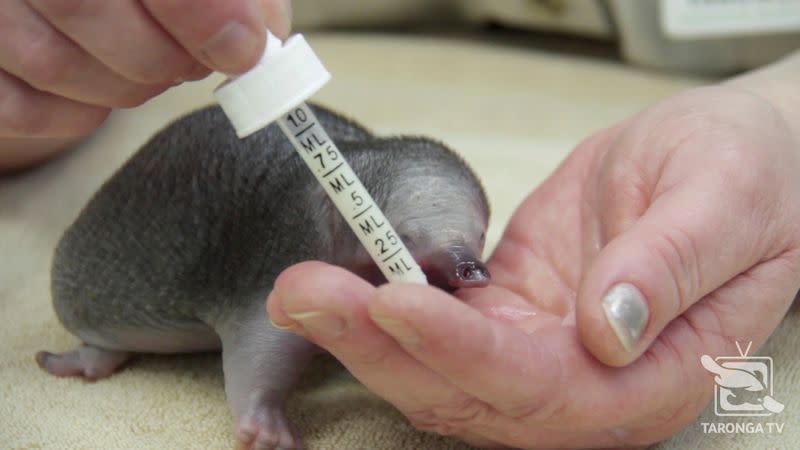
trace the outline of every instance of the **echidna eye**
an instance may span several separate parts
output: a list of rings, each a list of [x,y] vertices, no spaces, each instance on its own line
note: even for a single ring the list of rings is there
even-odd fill
[[[463,279],[467,280],[472,279],[473,276],[475,271],[475,267],[473,266],[468,266],[466,265],[460,268],[459,269],[459,276]]]

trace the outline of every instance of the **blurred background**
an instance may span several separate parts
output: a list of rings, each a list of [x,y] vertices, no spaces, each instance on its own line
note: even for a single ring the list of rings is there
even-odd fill
[[[371,1],[347,0],[294,0],[294,30],[299,31],[318,29],[353,29],[391,31],[455,32],[480,29],[489,30],[497,37],[520,40],[526,45],[539,46],[558,45],[558,50],[591,51],[644,67],[707,75],[723,75],[762,65],[800,47],[800,1],[796,0],[393,0]]]

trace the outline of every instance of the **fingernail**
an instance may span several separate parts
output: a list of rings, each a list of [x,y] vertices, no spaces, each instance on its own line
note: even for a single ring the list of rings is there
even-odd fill
[[[196,64],[192,70],[185,76],[186,80],[193,81],[204,79],[206,77],[210,74],[210,69],[205,66],[201,64]]]
[[[210,62],[212,66],[218,70],[225,71],[231,71],[244,66],[244,63],[251,59],[261,43],[258,40],[258,35],[245,25],[237,21],[230,21],[225,25],[212,37],[201,46],[200,50]]]
[[[290,323],[285,325],[276,323],[270,317],[269,321],[272,326],[279,329],[284,330],[289,330],[293,328],[293,324]]]
[[[291,0],[280,0],[276,3],[278,3],[282,21],[286,24],[286,32],[288,35],[288,30],[289,30],[292,18],[292,5]]]
[[[317,311],[310,312],[296,313],[286,313],[289,317],[297,321],[308,331],[315,335],[326,338],[336,338],[344,332],[346,325],[344,320],[334,315]]]
[[[286,39],[291,29],[292,11],[292,5],[290,0],[275,0],[274,1],[262,2],[263,14],[267,27],[273,34],[282,39]]]
[[[629,353],[633,350],[648,321],[649,315],[648,305],[642,293],[633,285],[629,283],[620,283],[611,288],[603,299],[602,304],[607,319],[622,345]]]
[[[421,336],[408,324],[405,321],[378,316],[372,316],[372,318],[379,326],[381,328],[396,339],[401,343],[408,346],[418,346],[421,342]]]
[[[190,81],[196,81],[204,78],[210,73],[210,69],[200,63],[196,63],[182,75],[175,78],[172,83],[173,86],[179,85],[185,82]]]

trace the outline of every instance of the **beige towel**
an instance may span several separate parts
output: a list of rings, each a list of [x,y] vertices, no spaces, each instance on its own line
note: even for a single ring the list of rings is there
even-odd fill
[[[32,356],[39,350],[64,351],[79,343],[59,325],[52,311],[48,289],[51,252],[60,235],[101,182],[156,130],[185,111],[213,101],[211,93],[219,77],[177,88],[136,109],[116,112],[102,129],[77,150],[30,173],[0,179],[0,448],[132,449],[233,448],[231,417],[224,398],[220,357],[215,354],[138,357],[114,377],[92,383],[51,377],[37,368]],[[438,137],[460,151],[482,176],[494,208],[489,242],[496,242],[506,220],[523,196],[544,179],[580,139],[662,97],[696,83],[692,80],[641,72],[595,58],[566,56],[526,47],[525,43],[500,46],[477,35],[465,40],[448,37],[403,38],[372,35],[317,34],[309,40],[334,75],[333,80],[315,99],[354,117],[380,133],[416,133]],[[289,414],[312,449],[433,449],[468,448],[456,441],[414,431],[398,412],[360,386],[330,358],[320,358],[304,376],[289,403]],[[774,398],[786,403],[786,410],[778,416],[751,422],[784,422],[783,435],[704,435],[698,422],[662,448],[796,448],[800,386],[798,310],[796,306],[764,351],[775,360]],[[716,421],[709,411],[701,421]]]

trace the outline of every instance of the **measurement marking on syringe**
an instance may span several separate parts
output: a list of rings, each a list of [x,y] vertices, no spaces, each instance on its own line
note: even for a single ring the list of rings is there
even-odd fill
[[[267,31],[267,51],[257,65],[246,73],[228,79],[215,90],[215,94],[235,129],[238,137],[244,138],[274,120],[296,152],[307,166],[311,178],[315,178],[335,209],[342,215],[349,228],[386,279],[393,282],[402,281],[426,284],[426,277],[375,201],[337,147],[335,140],[323,129],[328,125],[336,125],[333,130],[341,131],[352,126],[341,126],[341,120],[333,119],[331,114],[323,110],[319,119],[303,100],[315,92],[329,79],[330,75],[307,44],[302,35],[295,35],[284,46],[282,41]],[[385,186],[379,182],[376,186],[383,193]],[[301,177],[302,182],[314,183]]]
[[[345,163],[341,162],[343,163],[340,163],[322,176],[322,178],[326,178],[342,166]]]
[[[293,111],[283,117],[279,124],[292,144],[318,180],[335,206],[345,218],[349,227],[368,252],[384,276],[391,281],[405,281],[425,283],[426,277],[381,211],[379,206],[360,183],[356,175],[336,146],[307,105],[301,104]]]
[[[370,205],[360,212],[355,215],[352,219],[356,219],[368,211],[373,207],[373,204],[370,204]]]
[[[395,252],[383,259],[382,262],[386,262],[392,258],[399,253],[402,249],[403,248],[398,248]]]
[[[317,123],[313,122],[293,136],[296,138],[300,136],[310,129],[316,125],[316,124]]]

